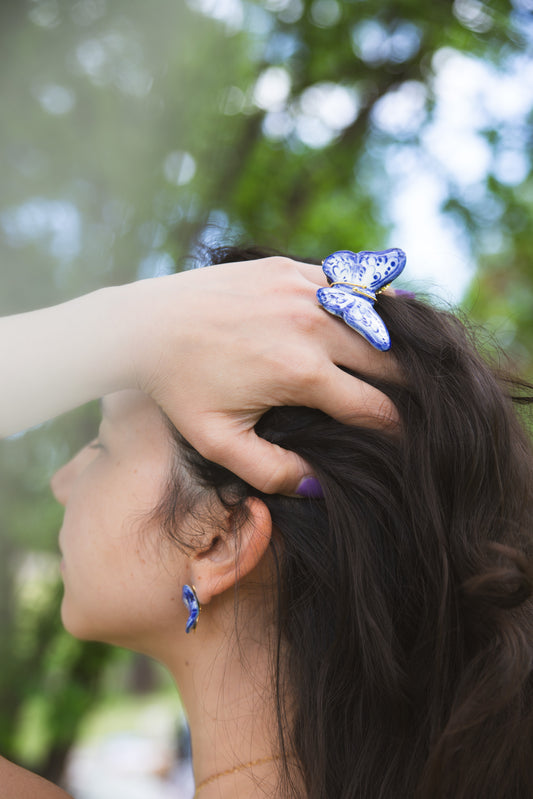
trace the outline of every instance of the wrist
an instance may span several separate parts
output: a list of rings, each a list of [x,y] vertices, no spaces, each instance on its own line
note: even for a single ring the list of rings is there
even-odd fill
[[[104,393],[111,393],[115,391],[139,388],[139,352],[145,344],[143,337],[143,308],[137,287],[139,283],[131,283],[122,285],[103,288],[94,292],[97,310],[96,318],[102,337],[101,346],[102,364],[107,374],[107,385]]]
[[[172,366],[177,364],[182,348],[180,343],[182,338],[179,327],[180,320],[184,318],[183,309],[180,310],[181,285],[183,281],[181,274],[142,280],[118,288],[123,292],[118,300],[120,304],[119,317],[124,333],[125,350],[128,354],[129,360],[124,363],[124,379],[128,381],[128,387],[139,389],[157,399],[166,376],[165,365],[172,351]]]

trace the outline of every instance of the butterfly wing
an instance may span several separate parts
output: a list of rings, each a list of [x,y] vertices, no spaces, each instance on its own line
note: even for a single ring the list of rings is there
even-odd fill
[[[344,314],[351,304],[354,296],[352,292],[340,286],[341,287],[330,287],[318,289],[316,293],[317,298],[320,304],[324,309],[333,314],[344,318]]]
[[[374,252],[370,251],[362,251],[358,253],[359,266],[359,270],[363,272],[365,281],[363,285],[369,287],[374,293],[390,283],[398,277],[404,269],[406,262],[406,257],[404,252],[398,248],[392,248],[387,250]]]
[[[324,260],[322,266],[323,271],[331,282],[339,282],[356,283],[359,285],[364,285],[361,281],[364,277],[364,269],[361,268],[358,256],[360,255],[351,251],[337,251]]]
[[[384,351],[390,349],[390,338],[385,325],[373,307],[373,303],[362,296],[353,294],[350,290],[342,287],[329,287],[317,289],[317,298],[321,306],[329,312],[340,317],[351,327],[363,336],[369,343],[380,351]]]
[[[363,251],[356,253],[349,251],[338,251],[327,257],[324,261],[322,267],[325,274],[332,283],[337,282],[353,283],[359,286],[368,288],[374,293],[384,286],[390,283],[403,271],[406,261],[405,253],[400,248],[392,248],[384,251]]]
[[[381,351],[389,350],[391,345],[389,333],[383,321],[373,306],[373,303],[362,296],[352,295],[353,301],[350,306],[345,308],[343,316],[344,321],[351,327],[362,335],[372,346]]]

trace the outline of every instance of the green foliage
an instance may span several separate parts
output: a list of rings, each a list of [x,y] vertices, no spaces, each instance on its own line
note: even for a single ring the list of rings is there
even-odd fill
[[[504,74],[522,57],[531,69],[531,26],[520,2],[468,0],[425,4],[415,0],[265,0],[219,3],[209,0],[112,0],[9,0],[0,6],[2,195],[0,202],[1,313],[9,313],[46,305],[100,287],[183,267],[199,243],[243,238],[315,259],[337,248],[385,247],[392,222],[390,204],[399,186],[392,164],[421,165],[441,181],[443,219],[455,220],[480,268],[465,301],[473,317],[489,324],[495,335],[529,371],[533,333],[531,107],[507,118],[487,115],[477,132],[488,148],[488,166],[476,186],[464,185],[444,158],[439,161],[426,142],[439,113],[438,75],[450,54],[460,51]],[[92,405],[18,439],[4,442],[0,451],[0,653],[0,746],[5,755],[27,760],[50,776],[56,776],[85,711],[99,694],[103,667],[112,656],[107,648],[73,641],[60,629],[58,593],[53,562],[61,513],[45,486],[53,470],[93,433],[96,412]],[[527,173],[513,180],[498,164],[509,150],[525,159]],[[399,124],[391,99],[419,98],[412,117]],[[401,178],[409,184],[409,166]]]
[[[4,659],[0,683],[1,711],[0,718],[0,748],[4,756],[26,764],[50,777],[59,778],[64,757],[75,737],[84,715],[98,696],[100,679],[103,668],[113,656],[112,650],[104,645],[83,643],[71,637],[62,628],[59,614],[62,589],[57,580],[57,567],[53,572],[41,558],[33,563],[41,572],[37,578],[29,579],[17,592],[16,610],[10,627],[2,626],[2,651],[10,653]]]

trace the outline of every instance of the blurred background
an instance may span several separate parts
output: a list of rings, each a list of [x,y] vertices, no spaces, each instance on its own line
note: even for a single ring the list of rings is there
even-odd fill
[[[9,314],[57,303],[100,287],[198,266],[204,244],[251,241],[304,257],[323,257],[336,249],[379,249],[396,244],[409,255],[403,286],[430,293],[437,302],[459,306],[489,330],[485,341],[502,345],[524,373],[533,374],[533,0],[433,0],[262,0],[2,0],[0,7],[0,313]],[[77,799],[144,799],[192,796],[187,737],[179,698],[165,674],[154,663],[132,654],[74,640],[61,629],[57,537],[62,515],[47,486],[52,472],[96,432],[98,413],[93,404],[0,443],[0,753],[68,787]]]

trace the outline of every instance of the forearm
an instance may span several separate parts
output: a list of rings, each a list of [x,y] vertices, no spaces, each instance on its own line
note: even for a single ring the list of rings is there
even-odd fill
[[[0,319],[0,371],[2,383],[0,405],[0,437],[4,437],[44,421],[79,405],[110,392],[136,386],[135,370],[132,363],[132,331],[136,311],[134,307],[136,292],[129,286],[103,289],[54,307]]]
[[[33,773],[26,770],[1,757],[0,758],[0,799],[72,799],[72,797],[63,790]]]

